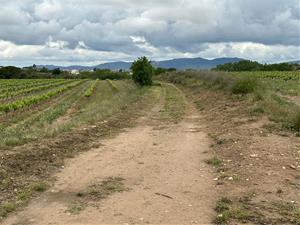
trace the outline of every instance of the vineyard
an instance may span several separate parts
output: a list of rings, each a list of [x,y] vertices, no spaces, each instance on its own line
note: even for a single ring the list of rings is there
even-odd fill
[[[300,71],[258,71],[256,72],[231,72],[234,74],[238,76],[250,76],[261,79],[278,79],[287,81],[290,80],[298,80],[299,82],[300,76]]]
[[[84,126],[108,117],[120,110],[123,106],[137,99],[137,94],[139,91],[133,83],[129,81],[111,81],[64,79],[36,79],[34,80],[0,80],[0,146],[13,146],[29,142],[37,139],[54,136],[80,126]]]
[[[245,77],[249,77],[255,79],[256,79],[261,83],[264,88],[270,89],[275,92],[278,92],[284,95],[300,95],[300,71],[258,71],[256,72],[232,72],[230,73],[234,75],[233,76],[241,78]]]

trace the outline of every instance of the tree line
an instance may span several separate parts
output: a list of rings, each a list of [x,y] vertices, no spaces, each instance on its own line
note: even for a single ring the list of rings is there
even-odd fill
[[[290,71],[299,70],[300,66],[296,64],[283,63],[267,64],[262,64],[255,61],[246,60],[242,60],[242,61],[232,63],[228,63],[221,65],[219,65],[212,70],[219,71],[229,71],[227,72],[236,71]]]
[[[125,79],[131,79],[132,75],[130,71],[126,71],[122,70],[114,71],[107,69],[99,69],[95,68],[90,71],[81,71],[77,74],[73,74],[69,71],[64,71],[59,68],[56,68],[52,70],[45,68],[47,67],[38,68],[34,65],[29,67],[20,68],[12,66],[0,67],[0,79],[46,79],[57,78],[62,79],[64,78],[69,79],[73,78],[82,79],[97,79],[101,80],[110,79],[118,80]],[[176,71],[176,68],[154,68],[151,64],[151,74],[156,75],[161,74],[167,72]],[[147,64],[151,63],[147,58]],[[131,67],[135,69],[135,66]],[[141,57],[145,60],[146,58]]]

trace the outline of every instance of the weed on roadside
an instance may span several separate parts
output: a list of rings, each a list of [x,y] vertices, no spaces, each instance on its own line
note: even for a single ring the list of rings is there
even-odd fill
[[[206,160],[206,163],[213,166],[220,166],[222,162],[222,160],[218,159],[220,158],[214,157],[213,158]]]
[[[125,191],[129,191],[129,190],[123,183],[124,179],[119,177],[109,177],[105,179],[101,182],[102,183],[92,185],[87,188],[87,190],[82,191],[78,192],[74,197],[77,199],[71,203],[68,208],[65,212],[68,213],[74,214],[78,214],[82,211],[85,210],[86,207],[91,206],[97,206],[97,204],[91,204],[106,198],[115,193],[123,192]]]

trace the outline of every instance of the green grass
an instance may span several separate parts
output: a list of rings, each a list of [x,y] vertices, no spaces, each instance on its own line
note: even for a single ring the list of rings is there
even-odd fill
[[[257,89],[257,85],[258,85],[256,80],[252,78],[247,77],[238,80],[234,82],[232,89],[232,93],[235,94],[245,94],[252,93]]]
[[[90,97],[93,93],[95,89],[97,84],[98,84],[99,80],[97,78],[96,80],[91,83],[91,84],[87,89],[84,94],[85,97]]]
[[[86,208],[86,205],[85,204],[81,202],[76,201],[74,202],[71,204],[70,204],[68,208],[65,212],[68,213],[75,215],[77,215]]]
[[[127,191],[129,191],[129,189],[125,186],[124,182],[123,184],[124,179],[119,177],[108,177],[98,184],[90,185],[87,189],[77,193],[75,197],[77,198],[68,208],[65,212],[68,213],[74,214],[78,214],[86,208],[90,203],[94,203],[102,200],[116,193]]]
[[[47,190],[49,186],[48,185],[47,183],[43,182],[39,182],[37,183],[36,183],[32,185],[32,190],[36,192],[43,192]]]
[[[245,101],[249,107],[249,112],[251,116],[257,116],[266,115],[273,121],[279,124],[282,129],[288,129],[294,132],[300,132],[300,118],[299,114],[300,110],[300,106],[295,104],[294,102],[283,99],[280,95],[284,94],[291,95],[300,95],[300,72],[240,72],[232,73],[210,72],[184,71],[186,72],[178,72],[168,73],[158,76],[158,79],[181,85],[190,89],[195,93],[199,92],[202,88],[211,89],[215,91],[221,91],[225,94],[235,96],[235,99],[239,101]],[[205,109],[203,105],[195,99],[197,106],[200,110]]]
[[[232,75],[239,78],[242,77],[250,77],[259,81],[262,85],[263,86],[275,92],[288,95],[300,95],[300,72],[298,71],[279,71],[281,72],[275,71],[258,71],[256,72],[231,72]]]
[[[210,165],[216,166],[220,166],[222,162],[223,161],[217,158],[218,157],[213,157],[213,158],[206,160],[206,163]]]
[[[237,203],[238,202],[233,202],[233,201],[226,197],[222,197],[221,199],[217,201],[216,205],[215,210],[217,214],[214,221],[215,224],[227,224],[231,221],[235,220],[244,223],[251,221],[251,219],[255,216],[253,215],[252,215],[251,211],[247,210],[247,206],[241,201]]]
[[[186,105],[183,93],[176,87],[170,84],[162,84],[163,87],[165,91],[165,99],[164,108],[161,114],[162,120],[166,122],[170,122],[177,123],[182,119],[185,113],[185,109]]]
[[[300,133],[300,110],[298,111],[297,111],[293,117],[292,126],[293,129],[299,131]]]
[[[300,107],[293,103],[294,102],[289,102],[270,91],[266,92],[264,96],[264,100],[256,103],[256,107],[258,111],[259,112],[268,116],[270,120],[280,124],[283,128],[291,130],[296,132],[300,132],[300,121],[299,117]]]
[[[124,179],[119,177],[109,177],[105,179],[101,182],[101,183],[93,185],[88,188],[87,192],[81,192],[82,197],[95,201],[96,200],[100,200],[106,198],[111,195],[115,193],[127,191],[130,190],[123,184]]]
[[[2,218],[7,216],[7,214],[14,211],[16,207],[13,203],[5,202],[7,203],[2,203],[4,204],[0,205],[0,219],[2,216]]]
[[[97,85],[97,89],[95,90],[95,94],[92,99],[84,103],[79,105],[78,109],[78,113],[67,123],[61,126],[62,129],[69,129],[69,127],[73,127],[87,125],[91,124],[108,119],[116,113],[126,110],[130,105],[132,103],[136,101],[145,94],[149,90],[142,88],[140,88],[130,81],[114,81],[114,85],[119,92],[115,92],[107,82],[102,82]]]
[[[273,205],[278,211],[281,216],[285,217],[290,218],[290,221],[294,223],[292,224],[300,224],[300,208],[296,205],[292,203],[281,201],[283,202],[275,202]]]
[[[15,200],[9,202],[5,202],[1,204],[0,205],[0,218],[4,218],[5,217],[10,213],[16,210],[17,207],[24,206],[28,202],[30,198],[34,193],[43,192],[50,186],[44,182],[36,182],[38,183],[33,183],[33,184],[17,192],[15,196]]]
[[[2,131],[0,134],[0,146],[13,146],[23,144],[28,142],[34,140],[46,137],[49,137],[53,135],[53,129],[51,126],[54,120],[65,114],[67,110],[71,107],[71,105],[80,99],[85,88],[87,84],[83,84],[69,91],[69,94],[40,112],[34,112],[26,117],[22,118],[23,112],[20,112],[21,120],[17,121],[6,127],[3,127]]]
[[[111,80],[108,79],[106,80],[108,84],[109,84],[112,89],[112,90],[117,91],[118,91],[118,86]]]
[[[46,100],[54,96],[64,92],[80,84],[85,81],[76,81],[69,84],[66,84],[55,89],[49,91],[45,93],[40,94],[26,97],[18,99],[12,102],[9,102],[0,104],[0,112],[4,112],[7,113],[9,112],[18,110],[38,103]]]

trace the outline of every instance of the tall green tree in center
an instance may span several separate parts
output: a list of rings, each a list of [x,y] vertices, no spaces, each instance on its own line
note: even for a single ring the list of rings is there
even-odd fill
[[[134,61],[131,67],[134,82],[142,86],[151,85],[152,85],[152,77],[154,73],[154,69],[149,60],[145,57],[141,57]]]

